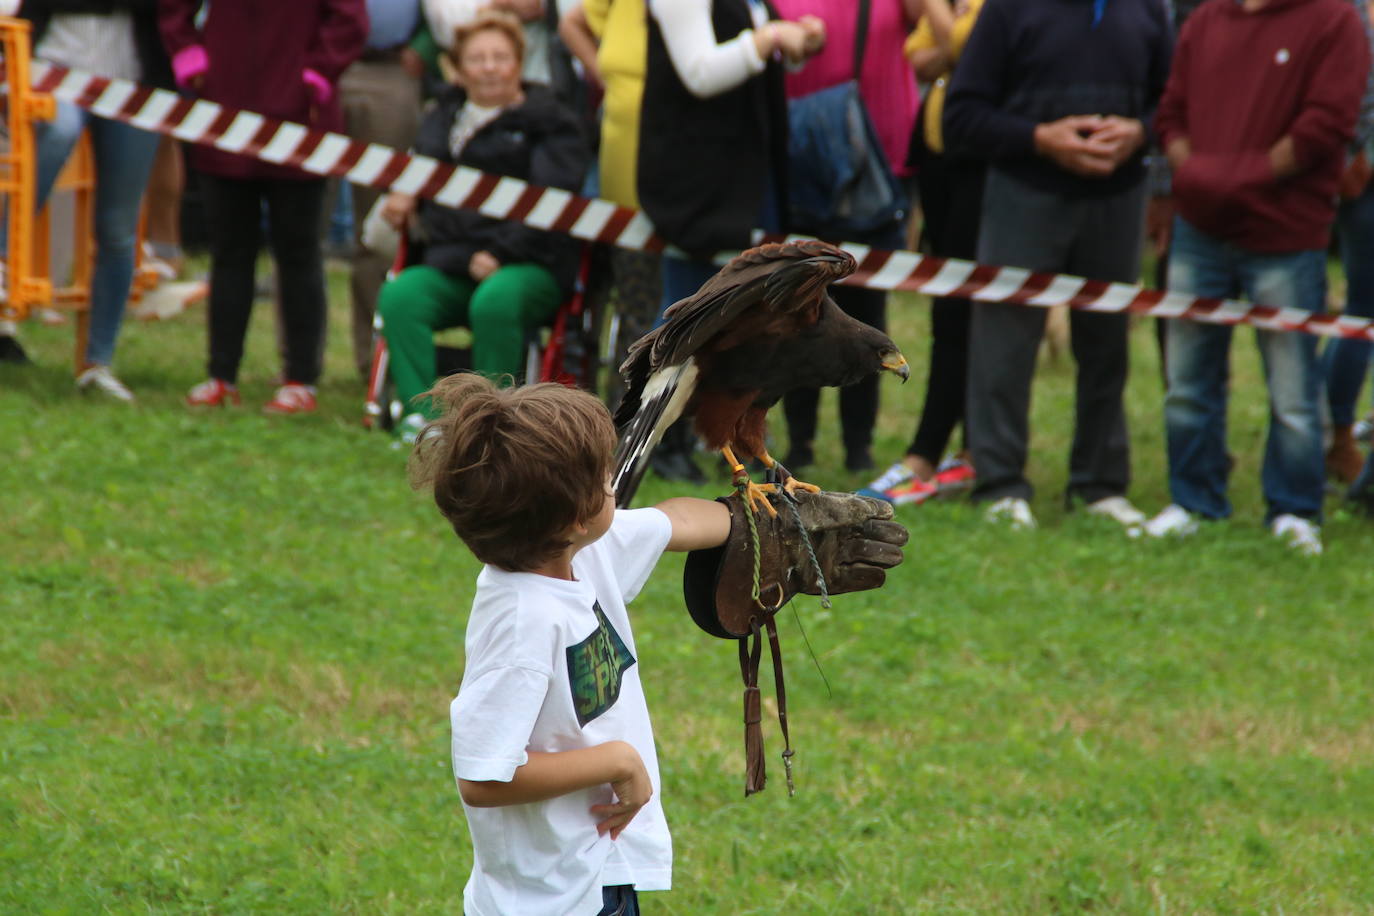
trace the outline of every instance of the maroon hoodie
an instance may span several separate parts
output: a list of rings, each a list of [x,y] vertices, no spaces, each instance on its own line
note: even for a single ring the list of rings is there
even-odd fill
[[[1179,214],[1201,231],[1255,252],[1275,253],[1326,248],[1335,211],[1337,184],[1354,131],[1370,63],[1370,50],[1360,19],[1348,0],[1272,0],[1258,11],[1246,12],[1238,0],[1208,0],[1186,21],[1175,51],[1172,70],[1154,122],[1162,148],[1180,136],[1189,139],[1192,154],[1174,174],[1173,189]],[[1286,134],[1292,137],[1301,171],[1285,179],[1275,179],[1268,158],[1268,150]]]

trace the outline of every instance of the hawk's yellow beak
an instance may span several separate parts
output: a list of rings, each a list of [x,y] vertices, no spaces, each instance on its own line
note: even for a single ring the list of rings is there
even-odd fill
[[[908,380],[910,373],[910,367],[903,355],[896,351],[891,351],[881,363],[881,369],[892,372],[900,377],[904,384]]]

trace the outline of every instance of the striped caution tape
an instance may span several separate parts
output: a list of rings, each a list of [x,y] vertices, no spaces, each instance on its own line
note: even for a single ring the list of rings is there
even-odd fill
[[[658,252],[671,250],[642,212],[560,189],[543,187],[375,144],[160,89],[35,61],[32,70],[33,87],[107,118],[186,141],[380,189],[398,191],[543,230],[635,250]],[[1234,300],[1197,297],[1066,275],[987,265],[846,243],[843,247],[856,257],[858,268],[845,284],[1041,307],[1061,305],[1092,312],[1127,313],[1374,341],[1374,320],[1251,304]],[[782,239],[756,231],[754,242]]]

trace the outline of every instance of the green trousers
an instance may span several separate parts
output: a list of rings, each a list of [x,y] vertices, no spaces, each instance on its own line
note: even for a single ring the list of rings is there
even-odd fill
[[[473,369],[497,382],[507,375],[523,381],[526,340],[556,312],[562,296],[553,274],[540,265],[524,263],[503,266],[480,283],[424,265],[408,267],[380,289],[377,306],[389,352],[391,378],[395,381],[398,396],[406,408],[432,417],[432,405],[416,400],[436,381],[435,331],[464,325],[473,332]]]

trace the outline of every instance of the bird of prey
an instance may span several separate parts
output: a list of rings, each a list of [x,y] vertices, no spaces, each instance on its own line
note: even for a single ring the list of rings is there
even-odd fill
[[[632,344],[620,371],[627,386],[615,419],[622,432],[613,481],[617,505],[627,507],[643,475],[651,452],[669,426],[681,416],[691,416],[695,433],[712,449],[721,452],[754,509],[776,512],[763,494],[772,488],[749,480],[742,462],[755,457],[775,472],[786,490],[819,488],[792,477],[765,449],[766,412],[790,390],[853,384],[881,370],[895,372],[905,381],[910,371],[906,360],[886,334],[842,312],[827,294],[828,285],[852,273],[857,265],[849,253],[820,240],[765,244],[739,254],[694,295],[668,308],[664,323]]]

